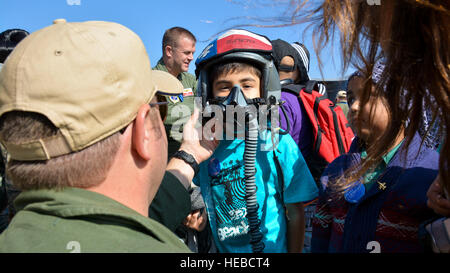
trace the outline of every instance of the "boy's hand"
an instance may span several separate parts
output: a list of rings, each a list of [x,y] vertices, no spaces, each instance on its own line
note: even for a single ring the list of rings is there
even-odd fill
[[[201,210],[197,210],[190,213],[185,219],[183,223],[185,226],[189,228],[200,232],[201,231],[205,228],[207,223],[207,218],[206,211],[204,208],[202,213]]]
[[[446,199],[444,193],[444,191],[440,183],[440,175],[438,175],[438,176],[435,180],[431,185],[427,193],[428,200],[427,203],[428,207],[429,207],[434,210],[435,213],[448,217],[450,216],[450,200]]]

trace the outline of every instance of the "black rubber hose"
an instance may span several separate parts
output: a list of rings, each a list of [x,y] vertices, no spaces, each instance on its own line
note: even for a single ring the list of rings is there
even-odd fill
[[[256,171],[256,164],[255,166],[258,138],[258,126],[257,115],[253,113],[246,113],[245,149],[244,150],[244,168],[247,209],[247,217],[249,224],[249,233],[251,238],[250,242],[254,253],[262,253],[265,247],[262,241],[263,236],[260,230],[261,221],[259,220],[258,213],[259,207],[256,196],[257,189],[255,177]]]

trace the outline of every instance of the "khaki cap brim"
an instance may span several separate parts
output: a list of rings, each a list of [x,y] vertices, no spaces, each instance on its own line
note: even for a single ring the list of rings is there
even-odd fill
[[[157,86],[157,92],[161,92],[165,94],[176,95],[184,94],[183,93],[184,87],[178,79],[169,73],[164,71],[156,70],[151,70],[151,76]]]

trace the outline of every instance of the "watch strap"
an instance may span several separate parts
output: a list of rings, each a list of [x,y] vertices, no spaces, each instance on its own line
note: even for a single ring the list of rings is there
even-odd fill
[[[192,167],[196,176],[199,170],[199,166],[194,157],[190,154],[182,150],[179,150],[173,154],[173,157],[180,159],[184,161]]]

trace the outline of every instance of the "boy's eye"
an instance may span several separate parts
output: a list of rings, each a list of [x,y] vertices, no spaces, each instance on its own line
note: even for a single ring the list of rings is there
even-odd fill
[[[249,89],[254,87],[254,84],[250,83],[245,83],[241,85],[241,88],[244,89]]]

